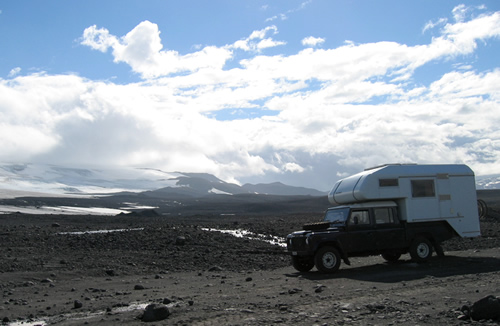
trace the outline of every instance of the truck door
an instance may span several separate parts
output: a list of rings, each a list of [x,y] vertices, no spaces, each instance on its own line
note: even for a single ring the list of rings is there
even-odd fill
[[[396,209],[392,207],[381,207],[379,208],[373,208],[373,214],[377,231],[374,233],[376,249],[380,250],[385,250],[405,247],[405,232],[398,219]]]
[[[361,210],[352,210],[349,218],[347,224],[348,231],[344,235],[344,239],[342,239],[342,244],[348,253],[352,253],[367,252],[373,250],[375,245],[373,229],[373,225],[370,218],[370,213],[368,209],[363,209]]]

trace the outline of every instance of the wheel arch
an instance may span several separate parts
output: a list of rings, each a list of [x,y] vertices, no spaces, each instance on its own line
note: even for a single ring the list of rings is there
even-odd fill
[[[341,243],[337,241],[324,241],[326,242],[321,242],[316,245],[314,250],[314,254],[315,253],[323,247],[328,246],[335,247],[333,248],[337,249],[341,257],[345,264],[350,265],[350,261],[349,261],[347,252],[344,249]]]

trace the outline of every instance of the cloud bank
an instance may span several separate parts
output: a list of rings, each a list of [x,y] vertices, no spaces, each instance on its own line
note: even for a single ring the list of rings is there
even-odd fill
[[[444,163],[467,163],[479,174],[499,173],[500,149],[500,69],[476,71],[459,64],[463,58],[471,58],[480,45],[498,41],[500,34],[500,12],[482,14],[472,17],[471,9],[459,6],[453,11],[454,21],[440,19],[426,24],[422,31],[437,30],[438,34],[428,44],[410,45],[387,41],[357,44],[351,41],[335,48],[325,48],[323,37],[313,36],[303,39],[303,50],[290,54],[266,54],[266,49],[276,53],[287,46],[287,41],[279,39],[279,29],[273,25],[222,46],[209,45],[186,55],[164,47],[158,25],[144,20],[124,36],[113,35],[104,27],[90,26],[84,30],[80,42],[82,46],[111,55],[115,63],[126,63],[143,81],[121,85],[108,81],[89,80],[75,75],[51,75],[44,72],[22,76],[16,68],[7,79],[0,79],[0,161],[23,161],[78,165],[109,165],[154,167],[169,171],[208,172],[228,181],[274,180],[287,178],[288,183],[326,189],[340,176],[356,172],[367,167],[389,162]],[[450,62],[461,68],[451,68],[427,84],[414,82],[419,69],[437,62]]]

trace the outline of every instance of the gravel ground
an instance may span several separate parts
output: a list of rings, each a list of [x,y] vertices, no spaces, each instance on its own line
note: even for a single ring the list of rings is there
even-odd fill
[[[147,304],[156,303],[168,311],[169,316],[156,325],[357,325],[458,325],[476,323],[460,319],[464,313],[459,309],[489,295],[500,296],[500,224],[497,207],[493,206],[489,216],[481,221],[482,236],[474,239],[453,239],[444,243],[445,258],[434,256],[428,264],[414,264],[406,254],[396,264],[388,264],[379,257],[353,258],[351,266],[342,265],[338,274],[326,275],[315,272],[300,274],[294,270],[283,247],[265,241],[285,238],[287,234],[321,218],[316,214],[237,216],[195,215],[187,217],[131,216],[82,216],[10,214],[0,215],[0,288],[2,295],[0,306],[0,321],[7,325],[17,321],[27,325],[49,324],[64,325],[98,324],[107,325],[134,325],[145,323],[136,318],[142,315]],[[214,230],[247,230],[265,237],[258,239],[240,238]],[[477,323],[483,325],[496,323],[484,320]]]

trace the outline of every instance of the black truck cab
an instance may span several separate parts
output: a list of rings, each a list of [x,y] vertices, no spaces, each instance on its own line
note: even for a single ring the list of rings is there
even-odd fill
[[[396,261],[403,254],[409,252],[414,260],[421,262],[427,261],[432,255],[433,246],[438,253],[442,253],[439,243],[452,237],[453,231],[446,222],[433,222],[409,224],[399,218],[398,206],[396,202],[390,201],[380,201],[378,202],[370,202],[330,208],[326,211],[322,222],[304,225],[303,230],[294,232],[287,236],[287,249],[292,257],[292,264],[298,271],[305,272],[310,270],[315,266],[319,271],[328,273],[335,272],[339,268],[341,259],[350,266],[349,257],[359,256],[380,255],[388,261]]]

